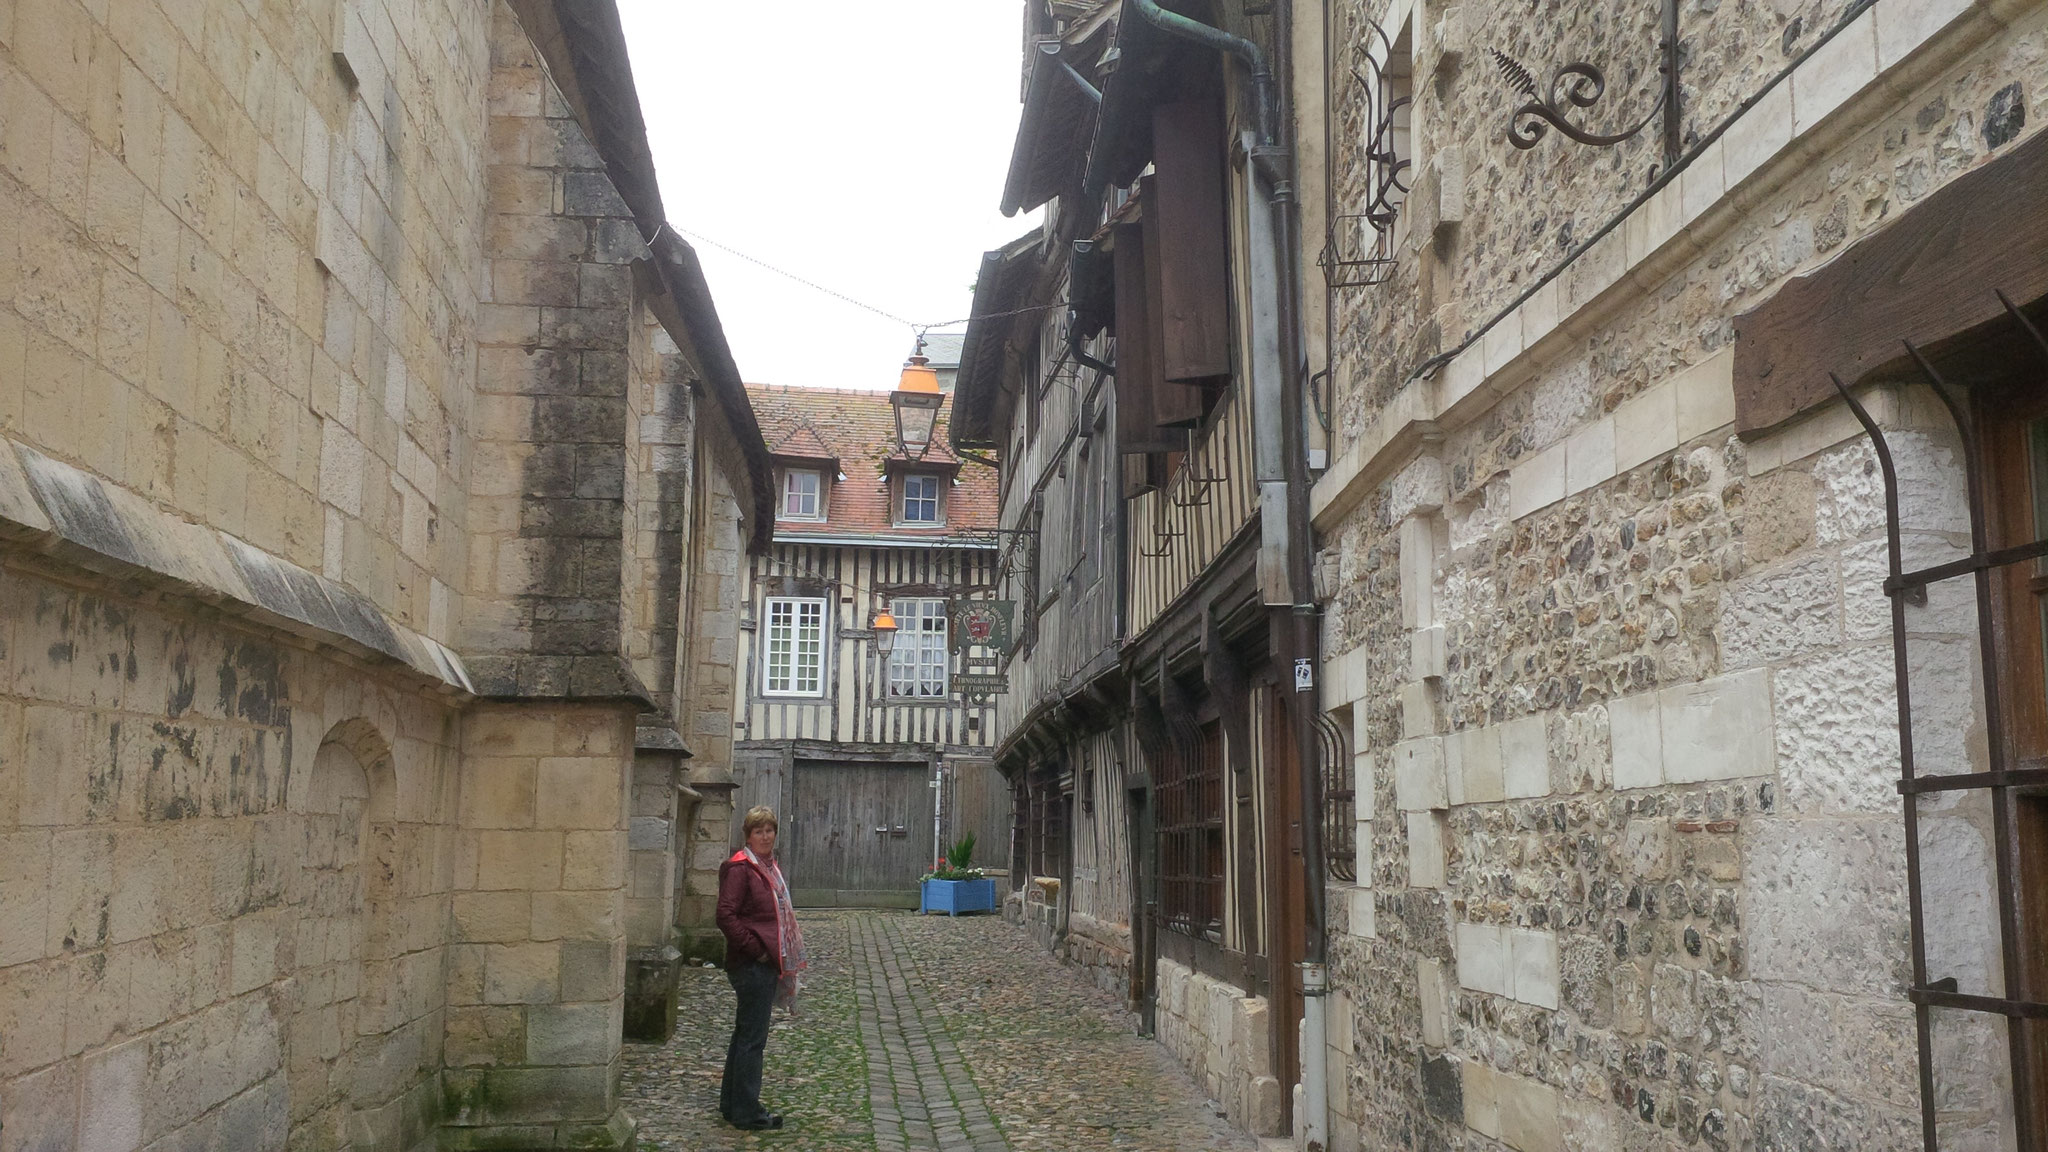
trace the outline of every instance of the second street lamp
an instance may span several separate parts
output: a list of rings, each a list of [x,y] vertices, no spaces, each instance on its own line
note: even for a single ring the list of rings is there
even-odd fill
[[[929,448],[937,417],[945,397],[938,384],[937,373],[923,354],[921,341],[918,350],[905,365],[897,389],[890,394],[890,403],[894,412],[897,431],[898,448],[907,456],[921,460]]]

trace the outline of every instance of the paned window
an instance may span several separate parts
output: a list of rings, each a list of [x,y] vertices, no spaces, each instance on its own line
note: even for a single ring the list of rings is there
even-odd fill
[[[804,520],[824,520],[822,500],[822,476],[820,472],[808,470],[789,470],[784,477],[781,517],[785,519]]]
[[[778,695],[819,696],[823,694],[823,666],[825,601],[821,599],[776,597],[768,599],[764,643],[764,693]]]
[[[897,698],[944,698],[948,689],[947,618],[945,600],[933,598],[905,598],[892,600],[891,611],[898,623],[899,631],[889,658],[888,695]]]
[[[904,479],[900,522],[908,524],[940,524],[940,477],[929,475],[908,475]]]
[[[1163,919],[1170,930],[1216,942],[1221,942],[1224,874],[1224,745],[1220,722],[1212,721],[1199,726],[1191,748],[1171,750],[1166,756],[1157,790],[1159,809],[1159,877]]]

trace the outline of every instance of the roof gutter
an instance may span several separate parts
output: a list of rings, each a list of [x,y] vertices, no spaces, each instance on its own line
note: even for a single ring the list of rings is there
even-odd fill
[[[1163,9],[1155,0],[1127,0],[1130,7],[1147,23],[1170,35],[1195,42],[1238,57],[1251,72],[1255,90],[1260,145],[1275,144],[1278,121],[1273,77],[1262,50],[1251,40],[1236,36],[1192,18]]]

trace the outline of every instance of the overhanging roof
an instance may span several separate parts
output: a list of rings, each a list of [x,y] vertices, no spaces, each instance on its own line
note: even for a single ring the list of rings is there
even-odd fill
[[[1094,126],[1100,96],[1091,77],[1095,70],[1084,42],[1069,44],[1048,40],[1027,49],[1030,54],[1023,108],[1000,207],[1005,216],[1036,208],[1068,189],[1081,176]]]
[[[1041,230],[1034,229],[999,249],[984,253],[977,276],[970,320],[961,352],[961,360],[953,391],[954,413],[947,433],[954,449],[997,448],[992,422],[1002,385],[1003,347],[1016,321],[1023,318],[1035,329],[1041,318],[1038,314],[1006,315],[1023,306],[1040,271]]]

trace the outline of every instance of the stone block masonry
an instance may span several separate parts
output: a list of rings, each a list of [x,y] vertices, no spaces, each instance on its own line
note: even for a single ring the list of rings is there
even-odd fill
[[[1336,297],[1331,375],[1332,463],[1311,498],[1329,583],[1321,645],[1343,668],[1325,677],[1323,706],[1353,734],[1359,830],[1357,887],[1332,888],[1334,1021],[1333,1147],[1684,1148],[1919,1147],[1919,1110],[1895,700],[1882,476],[1862,429],[1837,401],[1748,428],[1737,401],[1738,318],[1844,253],[1965,172],[2004,160],[2040,125],[2010,128],[2011,91],[2048,91],[2048,5],[1879,2],[1871,6],[1684,7],[1687,134],[1732,127],[1591,249],[1566,258],[1644,187],[1637,175],[1660,163],[1649,136],[1603,151],[1549,138],[1525,153],[1501,140],[1502,103],[1459,32],[1511,18],[1506,5],[1469,3],[1414,25],[1413,165],[1422,173],[1453,155],[1465,183],[1463,208],[1398,249],[1387,286]],[[1906,607],[1914,757],[1924,773],[1985,770],[1973,604],[1939,587]],[[1959,441],[1932,396],[1841,366],[1895,446],[1906,565],[1935,565],[1968,553]],[[1930,971],[1977,989],[1997,986],[1996,871],[1983,810],[1924,811],[1920,834]],[[1997,1020],[1935,1035],[1942,1146],[2012,1140]],[[1513,52],[1531,64],[1655,46],[1653,6],[1575,5]],[[1396,38],[1411,4],[1347,3],[1333,14],[1341,37],[1376,19]],[[1355,211],[1370,165],[1339,147],[1334,212]],[[1769,94],[1761,82],[1853,11],[1855,17]],[[1337,138],[1361,129],[1347,104]]]
[[[0,639],[8,675],[0,684],[0,917],[8,926],[0,953],[0,1092],[7,1135],[56,1146],[138,1148],[155,1141],[216,1140],[224,1147],[269,1148],[354,1134],[367,1147],[410,1148],[432,1136],[446,1017],[444,976],[459,732],[454,700],[190,609],[64,585],[11,568],[0,574]]]
[[[1281,1135],[1282,1088],[1273,1073],[1265,997],[1246,996],[1242,990],[1164,958],[1157,960],[1158,990],[1155,1009],[1156,1038],[1175,1056],[1235,1127],[1259,1136]]]
[[[697,595],[681,575],[697,539],[737,551],[747,452],[763,453],[749,415],[691,390],[722,338],[650,305],[631,265],[648,254],[621,190],[653,176],[602,156],[557,82],[622,117],[616,68],[542,67],[535,37],[555,51],[612,9],[579,4],[573,24],[550,4],[511,5],[356,0],[254,9],[20,0],[0,13],[0,664],[0,1149],[312,1149],[631,1147],[617,1089],[628,915],[629,788],[639,712],[681,732],[729,709],[730,626],[669,678],[689,610],[732,613],[736,589]]]
[[[459,1147],[500,1147],[536,1124],[553,1124],[557,1147],[615,1140],[631,1126],[618,1107],[616,1085],[624,1012],[626,866],[635,705],[562,703],[476,704],[463,723],[462,807],[454,852],[452,912],[457,928],[448,956],[448,1064],[442,1083],[446,1113],[444,1138]]]

